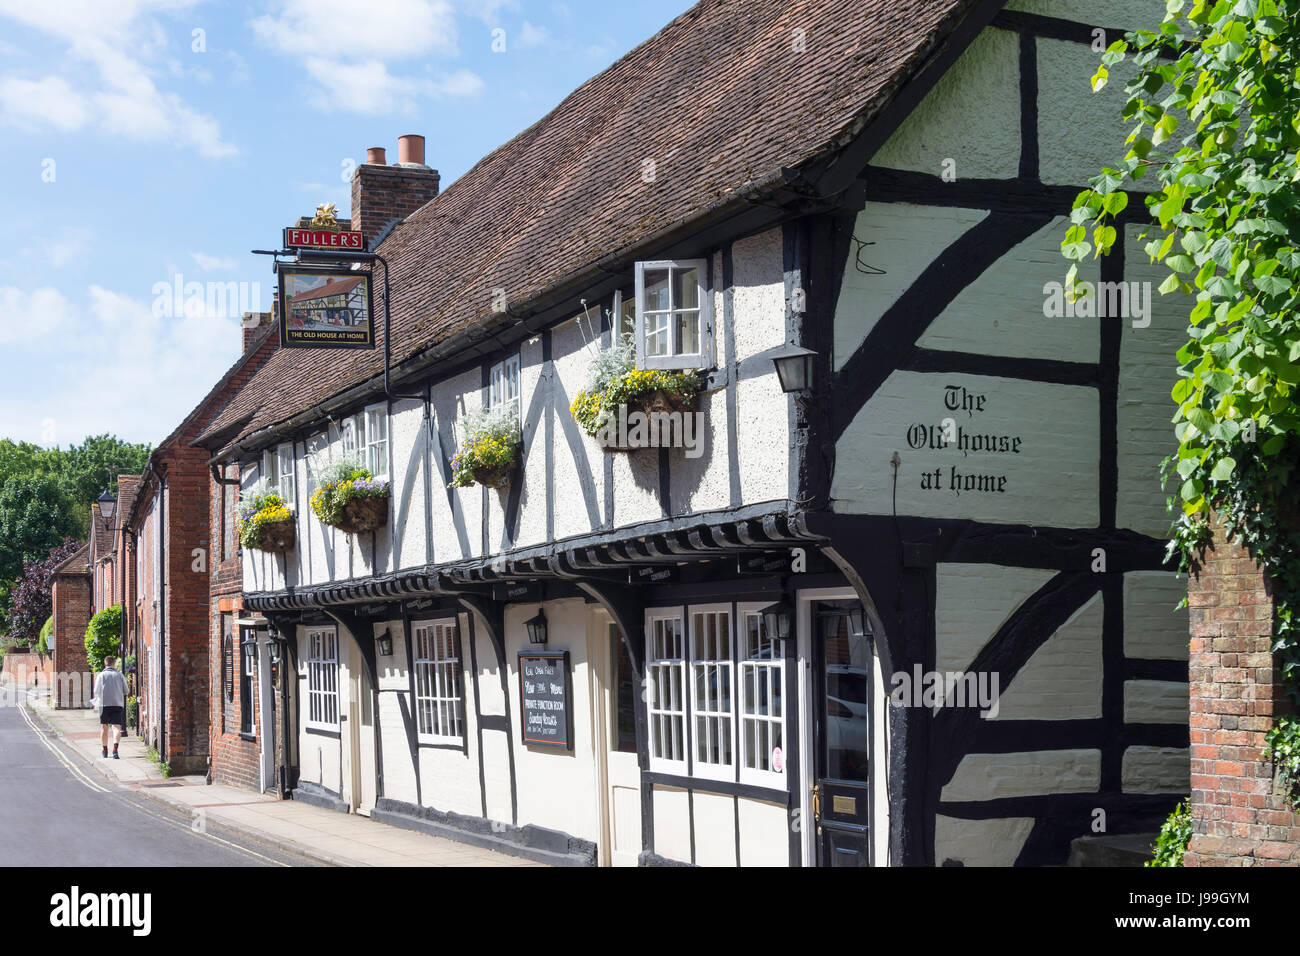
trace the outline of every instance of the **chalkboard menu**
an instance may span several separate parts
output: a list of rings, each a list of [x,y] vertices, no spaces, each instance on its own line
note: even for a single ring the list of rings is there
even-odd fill
[[[525,744],[571,749],[571,730],[569,660],[568,651],[520,651],[519,656],[519,670],[522,723],[522,739]]]

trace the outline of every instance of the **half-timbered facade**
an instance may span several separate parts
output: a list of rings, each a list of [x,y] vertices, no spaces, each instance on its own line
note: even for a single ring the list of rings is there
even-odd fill
[[[1137,240],[1083,279],[1130,284],[1057,315],[1049,285],[1065,273],[1057,249],[1074,195],[1103,158],[1071,131],[1110,122],[1118,98],[1089,94],[1094,38],[1158,14],[1148,2],[773,2],[705,0],[438,195],[365,236],[391,274],[392,376],[376,353],[278,352],[258,370],[198,439],[247,484],[270,478],[298,516],[294,549],[243,552],[243,614],[256,639],[285,660],[276,691],[292,716],[283,760],[296,797],[558,863],[756,865],[1006,864],[1062,862],[1073,837],[1147,829],[1187,788],[1186,620],[1173,610],[1182,584],[1161,565],[1164,506],[1157,465],[1168,449],[1166,408],[1178,311],[1155,302]],[[695,368],[701,376],[697,441],[611,454],[579,428],[570,410],[596,352],[627,332],[641,367]],[[317,522],[309,505],[323,460],[358,455],[392,489],[387,522],[356,535]],[[503,488],[451,486],[465,412],[513,402],[523,429],[520,462]],[[810,389],[783,392],[772,356],[789,343],[815,351]]]

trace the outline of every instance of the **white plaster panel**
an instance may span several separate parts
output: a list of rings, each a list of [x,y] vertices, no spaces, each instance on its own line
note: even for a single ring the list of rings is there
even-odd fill
[[[732,247],[734,336],[739,361],[786,342],[786,307],[783,240],[781,228],[777,228],[736,241]],[[716,281],[722,281],[719,273]]]
[[[1025,600],[1053,577],[1053,571],[979,564],[941,563],[936,569],[936,668],[944,672],[965,670],[997,631]]]
[[[1102,716],[1102,639],[1103,603],[1099,595],[1092,598],[1063,624],[1030,658],[1013,679],[1010,685],[1002,688],[998,719],[1035,719],[1058,720],[1098,718]]]
[[[913,284],[928,265],[943,251],[973,226],[987,218],[987,211],[956,208],[868,202],[856,218],[854,235],[864,246],[851,245],[835,311],[833,368],[838,371],[866,338],[880,318]]]
[[[1016,246],[961,291],[917,341],[921,347],[989,355],[1096,363],[1100,346],[1099,318],[1091,317],[1048,316],[1044,314],[1049,295],[1044,286],[1055,282],[1056,301],[1064,301],[1059,289],[1071,263],[1061,256],[1060,243],[1069,224],[1069,217],[1058,217]],[[1078,279],[1095,283],[1100,279],[1100,266],[1095,258],[1079,263]]]
[[[390,445],[393,479],[390,522],[399,563],[403,569],[427,564],[426,547],[426,444],[427,432],[423,416],[423,402],[418,400],[403,400],[395,404],[389,423]]]
[[[1095,792],[1100,786],[1101,751],[1093,749],[1072,749],[992,754],[983,753],[967,754],[962,760],[952,778],[943,788],[941,796],[942,801],[978,801],[1046,794]]]
[[[790,450],[789,404],[791,400],[781,389],[775,372],[737,382],[737,466],[740,477],[741,501],[746,504],[784,499],[792,496],[789,470]]]
[[[420,767],[421,797],[424,805],[438,809],[473,816],[482,816],[482,804],[480,790],[476,746],[472,741],[467,754],[455,749],[423,747],[418,749]],[[467,732],[472,732],[472,728],[467,720]],[[467,716],[473,716],[467,704]]]
[[[458,425],[467,407],[481,407],[481,371],[473,368],[457,376],[435,384],[432,389],[434,425],[437,431],[445,436],[446,463],[442,462],[438,443],[434,444],[435,468],[433,474],[433,560],[439,564],[481,555],[482,549],[482,489],[476,485],[467,488],[447,489],[451,476],[447,468],[462,437]],[[463,543],[454,518],[459,515],[465,538]]]
[[[481,711],[486,716],[500,716],[505,714],[505,695],[501,685],[500,667],[493,644],[481,619],[475,616],[474,628],[475,640],[475,652],[479,665],[478,692]],[[461,631],[463,643],[468,633],[466,616],[462,614],[462,626]]]
[[[486,803],[488,819],[510,823],[512,817],[511,780],[509,757],[511,742],[507,735],[499,731],[485,730],[482,736],[482,757],[484,768],[484,781],[487,797]]]
[[[652,790],[655,853],[663,858],[680,862],[691,863],[689,795],[686,790],[668,787],[654,786]]]
[[[730,427],[727,415],[726,389],[701,393],[698,400],[699,426],[694,433],[699,452],[698,457],[691,458],[685,449],[670,450],[671,486],[671,509],[673,514],[708,511],[726,508],[730,503],[730,472],[728,438]]]
[[[737,809],[740,832],[740,866],[766,866],[785,867],[789,865],[789,826],[786,809],[783,805],[741,797],[737,801]]]
[[[724,866],[733,867],[737,865],[735,831],[736,821],[735,800],[732,796],[696,791],[693,796],[694,835],[696,852],[696,864],[702,866]]]
[[[538,388],[549,388],[548,380],[543,380],[542,344],[539,336],[523,342],[520,349],[520,412],[523,440],[528,456],[521,469],[516,469],[510,483],[520,485],[518,518],[514,543],[515,547],[543,543],[546,539],[547,521],[546,433],[548,419],[557,427],[556,416],[544,408],[532,430],[527,425],[528,411],[535,400],[547,401],[547,392],[538,393]],[[557,430],[555,437],[557,448],[563,446]]]
[[[1189,719],[1189,685],[1183,682],[1148,680],[1131,680],[1124,683],[1124,720],[1131,723],[1187,724]]]
[[[1023,817],[980,820],[959,819],[937,814],[935,830],[935,862],[940,865],[949,859],[960,862],[966,866],[1013,866],[1035,823],[1033,817]]]
[[[1125,280],[1142,288],[1141,301],[1149,305],[1149,316],[1122,320],[1117,431],[1118,488],[1117,493],[1117,525],[1158,538],[1166,537],[1171,521],[1161,483],[1160,462],[1177,449],[1177,443],[1171,419],[1176,408],[1169,394],[1178,380],[1176,352],[1184,341],[1191,301],[1180,292],[1161,296],[1156,290],[1167,274],[1165,267],[1150,264],[1142,242],[1136,238],[1141,228],[1135,225],[1127,228]]]
[[[1138,28],[1155,29],[1164,17],[1166,7],[1163,0],[1012,0],[1006,6],[1007,10],[1023,12],[1105,28],[1116,28],[1123,30]],[[1107,45],[1120,36],[1106,37]]]
[[[1189,609],[1176,607],[1187,595],[1187,584],[1184,576],[1158,571],[1128,572],[1124,577],[1124,652],[1126,657],[1144,659],[1187,660],[1189,655]]]
[[[1095,527],[1098,520],[1097,485],[1099,450],[1098,396],[1095,389],[976,375],[957,375],[895,371],[862,408],[839,440],[832,492],[840,511],[888,514],[894,510],[892,454],[900,454],[896,508],[897,514],[1071,527]],[[1007,451],[964,453],[958,446],[965,436],[992,436],[999,441],[1005,438]],[[984,490],[952,490],[954,475],[962,483],[970,476],[987,483]],[[983,410],[961,410],[961,394],[973,398],[984,397]],[[944,420],[951,418],[954,441],[945,443]],[[945,402],[956,394],[959,408],[952,411]],[[919,433],[922,447],[911,447]]]
[[[600,322],[597,309],[590,310],[591,328],[587,319],[569,321],[552,331],[552,356],[564,407],[557,408],[554,423],[554,476],[555,538],[560,539],[592,531],[603,517],[604,501],[604,455],[595,440],[580,432],[566,407],[586,384],[591,360],[598,351]],[[591,476],[595,523],[579,477],[580,469]],[[580,437],[576,458],[565,436],[566,423],[573,423]],[[619,513],[619,498],[628,490],[615,482],[615,514]],[[545,466],[544,450],[539,444],[537,469],[544,472]],[[640,452],[639,456],[657,459],[657,452]],[[544,495],[537,500],[544,503]]]
[[[380,725],[380,744],[386,797],[414,804],[418,802],[415,771],[412,761],[401,708],[404,693],[380,691],[378,709]]]
[[[996,28],[983,30],[872,158],[873,165],[921,172],[937,176],[944,174],[944,160],[955,160],[957,178],[1013,178],[1019,173],[1020,149],[1019,48],[1017,35]]]
[[[1190,788],[1190,760],[1188,748],[1170,748],[1147,746],[1131,746],[1124,751],[1121,773],[1122,791],[1133,793],[1171,793],[1186,794]]]

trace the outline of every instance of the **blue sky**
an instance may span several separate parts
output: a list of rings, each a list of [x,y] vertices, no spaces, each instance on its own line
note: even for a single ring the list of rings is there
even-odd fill
[[[277,247],[281,228],[325,200],[349,209],[348,172],[370,146],[383,146],[395,162],[399,134],[424,134],[428,163],[440,171],[444,188],[478,159],[542,116],[575,88],[691,6],[690,0],[563,0],[273,0],[264,4],[191,0],[0,0],[0,172],[12,241],[0,268],[0,436],[61,446],[107,430],[129,440],[156,443],[166,436],[239,354],[238,317],[197,308],[170,316],[159,289],[192,282],[241,283],[241,293],[267,307],[274,283],[267,258],[250,255],[249,249]]]

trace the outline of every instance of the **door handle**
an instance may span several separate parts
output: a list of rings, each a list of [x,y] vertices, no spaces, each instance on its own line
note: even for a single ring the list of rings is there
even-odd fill
[[[815,820],[820,818],[820,803],[821,791],[820,784],[814,784],[811,789],[812,800],[811,803],[812,812]]]

